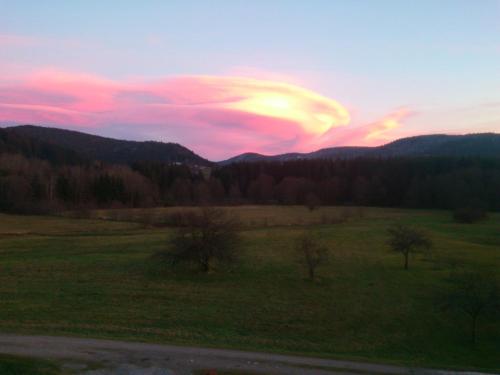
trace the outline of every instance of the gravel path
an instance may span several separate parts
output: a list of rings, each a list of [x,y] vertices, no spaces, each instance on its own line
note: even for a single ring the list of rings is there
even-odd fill
[[[424,369],[418,369],[387,365],[294,356],[280,355],[266,353],[153,344],[81,338],[46,336],[32,336],[0,334],[0,353],[58,360],[66,368],[77,374],[88,375],[191,375],[194,371],[215,369],[220,370],[235,370],[243,372],[247,371],[252,374],[280,375],[311,374],[323,375],[340,374],[350,375],[361,374],[438,374],[442,375],[461,374],[481,374],[470,372],[459,372]]]

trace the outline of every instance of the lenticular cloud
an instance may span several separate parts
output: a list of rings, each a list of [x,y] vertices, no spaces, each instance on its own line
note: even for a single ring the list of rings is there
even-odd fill
[[[228,154],[248,150],[271,153],[304,149],[315,139],[336,127],[347,125],[350,120],[348,111],[338,102],[297,86],[279,82],[237,77],[195,76],[176,77],[151,81],[119,82],[90,75],[53,71],[44,71],[16,81],[0,81],[0,123],[26,123],[51,126],[69,127],[103,133],[118,137],[123,136],[142,139],[157,139],[180,142],[214,158]]]

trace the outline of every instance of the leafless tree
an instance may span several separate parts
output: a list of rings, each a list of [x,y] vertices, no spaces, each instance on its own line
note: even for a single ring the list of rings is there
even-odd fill
[[[410,227],[403,224],[397,224],[388,229],[389,238],[388,243],[393,251],[401,253],[404,257],[404,269],[408,271],[409,263],[409,257],[411,253],[419,252],[430,249],[432,247],[432,243],[425,233],[415,228]]]
[[[444,295],[440,292],[439,297],[440,301],[445,310],[453,310],[461,313],[467,316],[470,320],[470,338],[473,345],[476,343],[478,319],[482,316],[490,315],[494,317],[500,313],[500,296],[497,282],[494,277],[475,272],[465,272],[467,273],[455,274],[450,278],[452,287]]]
[[[306,199],[306,204],[307,208],[311,211],[315,210],[319,205],[320,207],[321,202],[317,195],[311,192],[309,192],[306,196],[305,201]]]
[[[316,275],[316,271],[318,267],[325,264],[328,260],[328,249],[320,244],[314,237],[313,233],[309,232],[305,232],[304,234],[300,236],[297,242],[296,247],[299,256],[299,260],[301,264],[305,267],[308,274],[310,280],[314,280]]]
[[[207,207],[202,209],[198,212],[192,212],[185,215],[185,226],[177,229],[170,241],[169,248],[166,255],[173,265],[181,263],[190,263],[196,265],[205,273],[210,271],[215,263],[228,265],[236,260],[236,253],[239,243],[239,238],[236,219],[230,215],[225,210]]]

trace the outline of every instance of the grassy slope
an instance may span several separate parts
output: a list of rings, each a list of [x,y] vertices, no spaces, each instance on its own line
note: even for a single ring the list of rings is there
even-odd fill
[[[51,362],[37,359],[25,358],[14,356],[0,355],[0,374],[5,375],[59,375],[61,372],[58,366]]]
[[[312,228],[332,248],[333,260],[320,272],[321,280],[315,284],[305,281],[297,265],[293,248],[295,238],[303,228],[294,224],[320,223],[324,216],[342,215],[338,208],[327,208],[311,213],[304,208],[245,207],[236,209],[252,226],[244,230],[244,245],[241,251],[242,263],[228,272],[203,275],[162,269],[149,255],[163,248],[168,236],[168,229],[145,227],[141,224],[42,217],[0,216],[0,252],[2,256],[0,279],[0,330],[31,333],[65,334],[260,350],[450,367],[467,367],[499,369],[500,321],[481,320],[478,346],[472,350],[467,340],[468,321],[459,316],[444,315],[435,307],[434,292],[447,285],[445,279],[452,267],[493,272],[500,267],[500,216],[496,215],[486,222],[469,226],[452,223],[447,212],[364,209],[363,216],[341,224],[315,224]],[[401,257],[387,251],[385,230],[396,219],[428,229],[436,244],[431,254],[411,259],[409,271],[403,271]]]

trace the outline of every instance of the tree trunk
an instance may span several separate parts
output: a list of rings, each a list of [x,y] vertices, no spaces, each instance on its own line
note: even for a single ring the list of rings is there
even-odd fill
[[[471,337],[471,341],[473,345],[474,347],[476,343],[476,329],[477,323],[476,325],[477,320],[477,316],[473,316],[472,319],[472,324]]]
[[[409,253],[404,253],[405,258],[404,267],[405,270],[408,270],[408,263]]]
[[[205,258],[201,260],[201,268],[204,273],[208,273],[210,269],[210,260],[209,258]]]
[[[314,280],[315,276],[314,267],[311,267],[310,265],[309,270],[309,278],[310,280]]]

